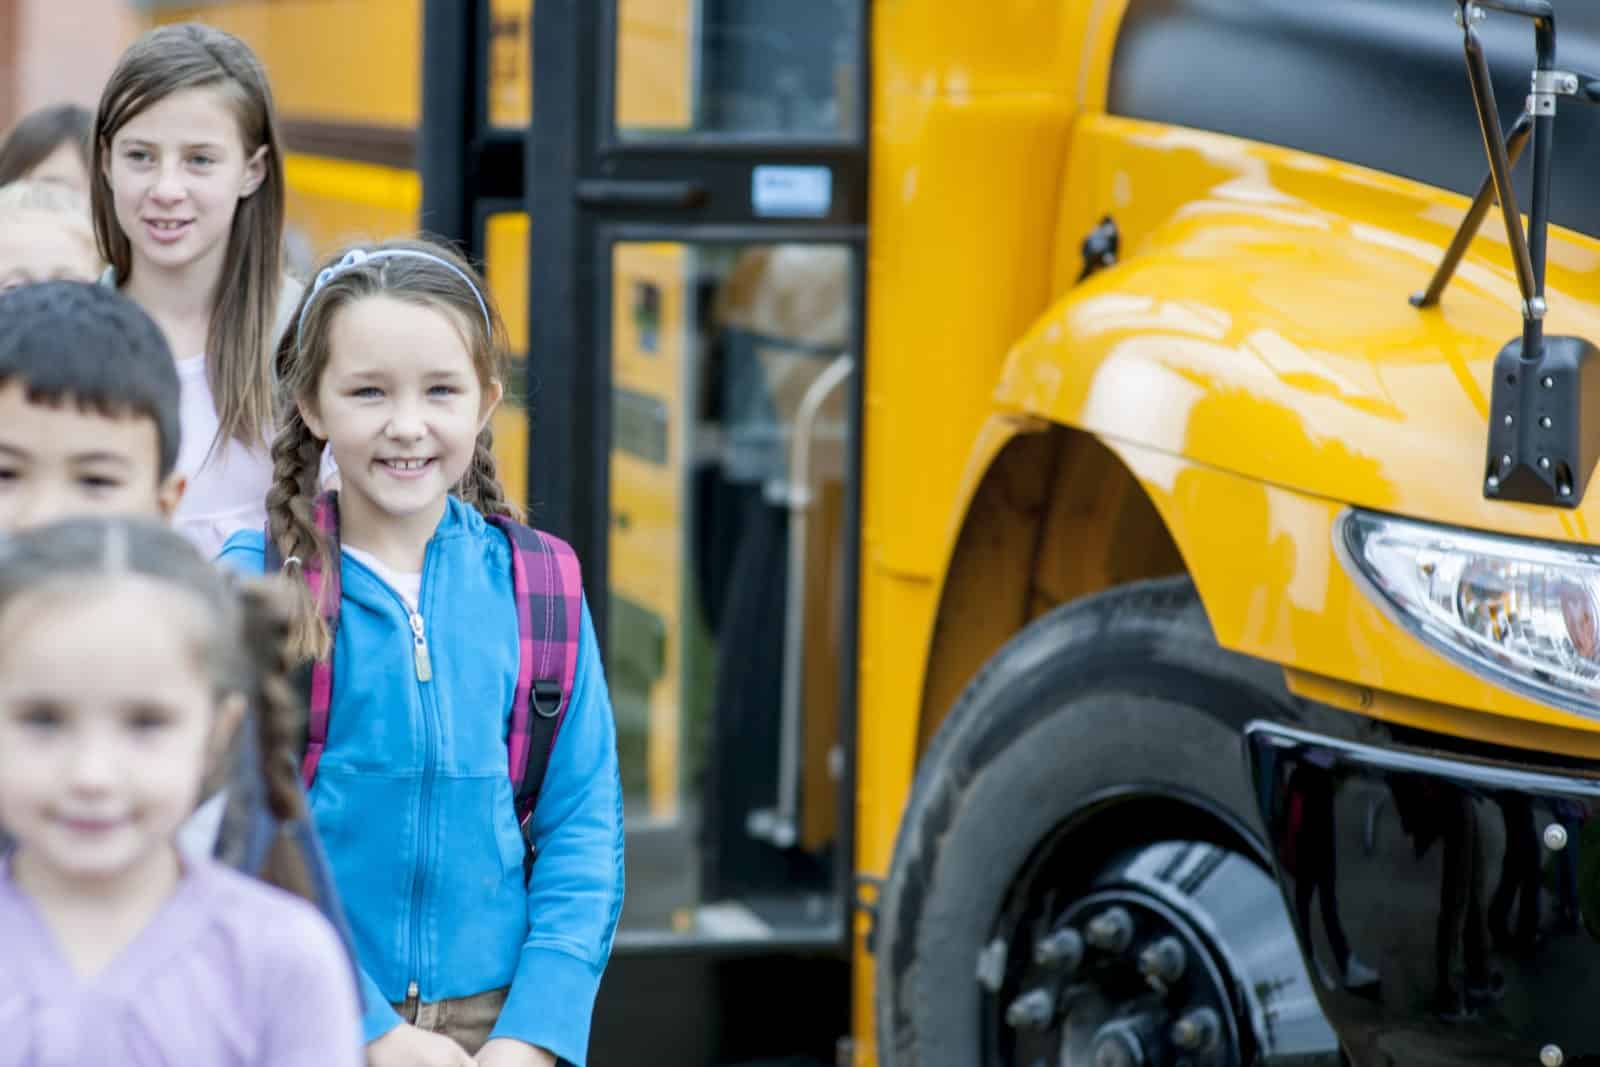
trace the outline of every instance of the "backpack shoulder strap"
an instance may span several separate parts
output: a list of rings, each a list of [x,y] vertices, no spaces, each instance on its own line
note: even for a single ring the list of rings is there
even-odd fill
[[[548,766],[550,755],[567,712],[575,676],[582,608],[581,570],[576,554],[565,541],[501,516],[490,519],[510,541],[520,646],[519,675],[513,702],[508,743],[508,765],[520,823],[529,837],[529,824]]]
[[[337,492],[326,492],[317,499],[314,512],[315,524],[327,548],[329,564],[326,574],[316,558],[299,561],[300,573],[321,613],[331,639],[337,634],[341,601],[339,515]],[[312,786],[321,756],[326,746],[333,681],[332,645],[328,656],[310,663],[308,676],[304,680],[304,696],[307,706],[307,727],[306,744],[301,766],[301,780],[308,791]],[[265,571],[269,574],[283,570],[283,560],[268,528],[265,539]]]

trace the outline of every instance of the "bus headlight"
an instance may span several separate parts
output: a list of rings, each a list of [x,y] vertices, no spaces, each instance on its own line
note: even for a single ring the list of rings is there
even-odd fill
[[[1487,679],[1545,702],[1589,715],[1600,715],[1600,554],[1589,550],[1436,526],[1352,509],[1341,514],[1335,526],[1334,544],[1345,566],[1374,601],[1426,643]]]

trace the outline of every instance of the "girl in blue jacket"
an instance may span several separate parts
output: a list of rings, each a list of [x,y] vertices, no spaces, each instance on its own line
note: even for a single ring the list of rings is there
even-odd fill
[[[525,880],[527,845],[518,822],[508,770],[508,730],[521,660],[510,541],[487,517],[512,514],[497,480],[487,427],[502,393],[503,326],[480,279],[453,251],[425,242],[393,242],[335,257],[306,292],[277,353],[281,428],[274,444],[268,530],[236,533],[221,558],[247,573],[265,569],[268,532],[286,573],[338,575],[339,621],[332,638],[306,583],[292,641],[298,655],[332,666],[326,738],[309,798],[351,922],[362,972],[368,1064],[431,1067],[584,1064],[594,1001],[623,899],[623,824],[613,718],[589,612],[583,606],[571,689],[528,834],[537,859]],[[331,449],[342,478],[337,498],[338,559],[315,521],[323,448]]]

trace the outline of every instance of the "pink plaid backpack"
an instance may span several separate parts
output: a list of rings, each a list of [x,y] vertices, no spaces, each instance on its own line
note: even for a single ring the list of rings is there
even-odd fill
[[[487,520],[500,529],[510,542],[513,585],[518,617],[520,659],[508,740],[508,766],[518,818],[526,844],[525,873],[530,872],[535,854],[530,823],[555,742],[568,708],[576,668],[582,600],[581,575],[577,556],[566,542],[505,517],[498,515]],[[309,791],[327,741],[334,667],[332,654],[310,664],[307,693],[308,731],[300,777]],[[336,565],[325,575],[315,559],[304,561],[301,572],[333,638],[337,633],[341,598],[340,571]],[[330,560],[340,560],[338,494],[329,491],[316,500],[315,525],[326,540]],[[271,574],[281,569],[282,559],[269,533],[266,538],[266,571]]]

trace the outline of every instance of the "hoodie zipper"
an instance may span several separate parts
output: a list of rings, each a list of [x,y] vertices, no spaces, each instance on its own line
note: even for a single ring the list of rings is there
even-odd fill
[[[419,612],[414,611],[408,616],[413,634],[413,648],[416,677],[419,683],[426,683],[432,680],[431,662],[423,618]]]
[[[367,571],[405,610],[412,637],[413,662],[422,708],[424,752],[418,833],[418,858],[412,872],[412,887],[410,897],[410,968],[417,977],[410,979],[407,988],[408,997],[420,998],[420,977],[423,970],[420,922],[429,856],[428,839],[436,758],[435,715],[429,700],[430,691],[426,684],[432,681],[431,656],[427,640],[425,622],[420,610],[428,589],[429,565],[432,553],[431,543],[425,550],[417,610],[413,609],[391,585],[358,560],[353,561]]]
[[[422,701],[424,745],[424,757],[418,842],[418,860],[414,871],[411,915],[412,959],[415,977],[412,984],[419,984],[424,971],[421,924],[428,866],[432,797],[437,750],[435,711],[430,702],[431,661],[420,609],[426,598],[430,551],[425,551],[421,584],[419,589],[417,609],[408,613],[413,636],[413,658]]]

